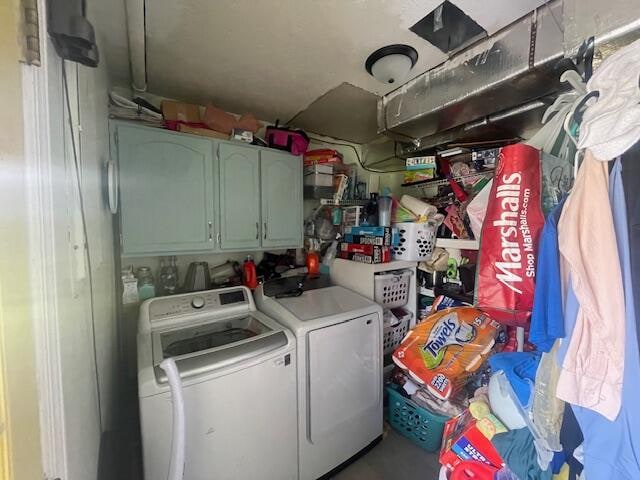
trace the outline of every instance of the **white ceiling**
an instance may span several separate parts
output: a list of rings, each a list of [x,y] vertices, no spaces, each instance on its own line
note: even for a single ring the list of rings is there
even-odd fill
[[[146,47],[148,90],[156,94],[201,103],[210,102],[235,113],[252,112],[262,119],[288,121],[322,95],[345,82],[378,95],[385,93],[391,89],[370,77],[363,66],[367,56],[382,45],[405,43],[417,48],[419,59],[411,74],[415,76],[443,62],[447,58],[442,52],[408,30],[411,26],[435,8],[442,0],[238,0],[230,1],[192,0],[146,0]],[[129,74],[123,0],[92,0],[88,14],[102,35],[102,55],[108,64],[112,80],[118,86],[129,82]],[[545,0],[452,0],[491,34],[542,4]]]

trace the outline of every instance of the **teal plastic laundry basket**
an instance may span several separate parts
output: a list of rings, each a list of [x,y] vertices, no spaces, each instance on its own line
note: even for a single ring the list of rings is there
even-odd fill
[[[406,437],[425,450],[431,452],[440,451],[444,427],[449,418],[445,416],[432,412],[418,405],[409,399],[404,397],[391,386],[385,387],[388,395],[388,422],[394,429]]]

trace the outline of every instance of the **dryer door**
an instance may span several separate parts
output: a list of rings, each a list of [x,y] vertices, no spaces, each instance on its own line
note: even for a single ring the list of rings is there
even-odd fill
[[[334,460],[345,460],[367,445],[382,433],[382,321],[376,313],[310,332],[308,338],[308,407],[307,438],[314,446],[326,451],[330,458],[334,454],[345,458]]]

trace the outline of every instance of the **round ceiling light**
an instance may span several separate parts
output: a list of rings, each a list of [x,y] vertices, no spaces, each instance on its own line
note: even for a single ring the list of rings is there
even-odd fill
[[[399,82],[405,79],[417,61],[418,57],[417,51],[412,46],[401,44],[395,44],[383,47],[372,53],[366,60],[365,65],[367,72],[379,81],[384,83],[391,84]]]

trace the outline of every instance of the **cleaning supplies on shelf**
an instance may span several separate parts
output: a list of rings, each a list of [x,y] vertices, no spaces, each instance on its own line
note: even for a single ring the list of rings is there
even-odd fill
[[[138,292],[138,281],[136,277],[133,272],[133,266],[131,266],[126,269],[123,269],[121,275],[123,286],[122,301],[123,305],[134,304],[138,303],[139,299]]]
[[[307,271],[309,275],[317,275],[320,273],[319,256],[314,250],[307,252],[305,264],[306,262]]]
[[[150,268],[144,266],[138,268],[137,273],[138,282],[137,280],[138,297],[141,302],[147,299],[152,298],[156,296],[156,291],[153,276]]]
[[[172,295],[178,292],[178,268],[176,262],[176,257],[172,256],[169,260],[169,264],[167,266],[162,260],[161,265],[159,279],[159,291],[160,295]]]
[[[325,253],[322,262],[320,266],[320,273],[328,274],[331,267],[337,255],[338,247],[340,236],[338,235],[336,239],[334,239],[329,247]]]
[[[248,255],[243,265],[243,285],[253,290],[253,289],[257,288],[258,284],[256,269],[256,266],[253,260],[252,256]]]

